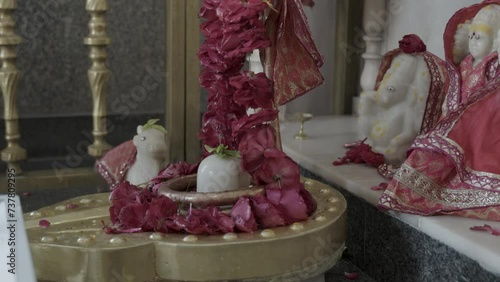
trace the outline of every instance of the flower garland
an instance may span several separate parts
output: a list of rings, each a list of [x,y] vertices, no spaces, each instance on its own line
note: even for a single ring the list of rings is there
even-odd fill
[[[252,232],[260,228],[270,228],[285,225],[304,220],[315,210],[315,203],[311,196],[300,181],[300,171],[298,165],[276,146],[276,131],[269,123],[277,118],[279,111],[275,109],[273,84],[264,73],[241,72],[247,54],[253,50],[269,47],[270,41],[266,35],[266,29],[261,19],[269,4],[267,0],[205,0],[199,14],[205,20],[200,26],[205,39],[198,53],[200,61],[204,68],[200,75],[200,84],[209,91],[207,110],[202,119],[202,126],[199,133],[204,148],[215,148],[222,146],[229,150],[238,150],[241,156],[241,167],[251,175],[257,185],[265,186],[265,195],[239,198],[228,216],[218,208],[194,209],[190,207],[186,214],[181,214],[180,209],[172,200],[156,193],[160,184],[167,180],[196,172],[197,166],[184,163],[172,164],[162,171],[150,184],[152,192],[147,189],[140,189],[127,183],[119,184],[110,197],[112,204],[110,211],[112,225],[104,227],[107,233],[125,233],[149,231],[166,232],[184,232],[194,234],[212,234],[238,231],[243,232]],[[259,109],[253,114],[247,114],[249,109]],[[210,153],[205,149],[205,156]]]
[[[251,75],[239,74],[245,62],[246,54],[256,49],[268,47],[271,43],[266,37],[266,28],[260,19],[268,5],[261,0],[242,1],[238,0],[205,0],[199,15],[206,20],[201,25],[201,32],[206,38],[200,49],[198,55],[203,68],[200,77],[200,84],[208,90],[208,103],[207,110],[203,116],[202,125],[199,136],[203,143],[211,147],[216,147],[221,143],[226,145],[231,150],[237,149],[239,141],[237,136],[233,135],[233,123],[243,118],[246,114],[246,106],[260,105],[261,100],[272,101],[272,94],[269,81],[265,75],[252,77]],[[255,99],[254,92],[260,96],[264,95],[263,99]],[[272,108],[272,103],[264,105]]]

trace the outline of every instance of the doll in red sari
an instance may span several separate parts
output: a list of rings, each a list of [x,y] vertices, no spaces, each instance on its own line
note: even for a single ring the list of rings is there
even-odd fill
[[[500,74],[498,70],[497,36],[500,25],[500,1],[489,0],[458,11],[450,20],[445,30],[444,39],[447,68],[450,81],[440,120],[431,131],[417,138],[408,152],[408,158],[394,176],[380,200],[380,207],[423,215],[448,214],[500,221],[500,130]]]

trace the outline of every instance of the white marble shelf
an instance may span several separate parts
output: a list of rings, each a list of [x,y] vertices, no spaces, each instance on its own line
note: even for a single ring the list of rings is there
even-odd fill
[[[330,182],[339,185],[357,196],[364,199],[375,206],[382,192],[369,189],[385,180],[374,169],[361,165],[352,164],[333,167],[332,162],[339,157],[344,156],[346,149],[341,145],[357,140],[356,131],[356,118],[351,116],[341,117],[324,117],[316,117],[305,124],[305,131],[312,139],[305,141],[298,141],[293,139],[293,135],[298,131],[299,124],[295,122],[285,122],[281,124],[283,150],[301,166]],[[500,276],[500,237],[491,235],[485,232],[477,232],[469,230],[470,227],[488,224],[496,228],[500,228],[500,222],[491,222],[451,216],[442,216],[426,217],[390,211],[395,217],[451,247],[476,261],[486,270]]]

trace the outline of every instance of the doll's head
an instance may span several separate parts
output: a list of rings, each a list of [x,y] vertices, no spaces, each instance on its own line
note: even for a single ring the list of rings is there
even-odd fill
[[[496,50],[496,40],[500,26],[500,5],[488,5],[481,9],[475,16],[469,26],[469,51],[476,61],[479,61],[492,52]]]

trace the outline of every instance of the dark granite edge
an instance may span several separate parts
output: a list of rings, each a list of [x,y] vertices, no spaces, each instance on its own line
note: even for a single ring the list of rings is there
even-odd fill
[[[93,141],[92,134],[92,116],[88,115],[81,115],[70,117],[65,116],[57,117],[31,118],[20,118],[19,125],[21,136],[20,145],[27,150],[28,159],[21,164],[24,170],[29,171],[38,170],[51,169],[53,162],[58,162],[70,167],[88,167],[93,165],[94,159],[86,153],[86,148]],[[105,137],[108,143],[115,146],[125,141],[132,139],[136,132],[137,125],[144,124],[148,119],[155,118],[160,119],[160,124],[164,124],[164,113],[152,112],[151,113],[122,115],[114,114],[107,115],[108,135]],[[5,140],[2,136],[0,139],[0,150],[5,148],[6,144]],[[3,162],[0,162],[0,171],[5,171],[7,165]],[[0,122],[0,132],[4,132],[6,123]]]

